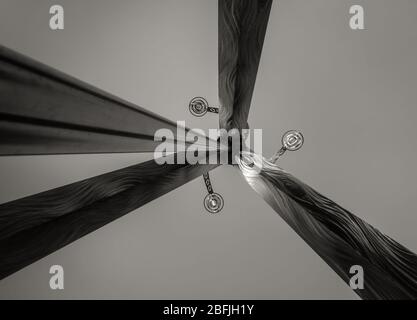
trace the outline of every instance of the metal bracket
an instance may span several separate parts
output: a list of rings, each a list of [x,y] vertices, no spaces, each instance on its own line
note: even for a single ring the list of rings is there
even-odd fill
[[[219,112],[219,108],[217,107],[213,107],[208,104],[207,100],[201,97],[195,97],[190,101],[189,106],[190,113],[197,117],[201,117],[205,115],[208,111],[210,113],[214,113],[218,114]]]
[[[298,150],[303,146],[304,142],[304,138],[301,132],[296,130],[292,130],[285,132],[281,139],[282,143],[282,147],[278,150],[274,156],[269,159],[270,162],[275,163],[276,163],[279,158],[288,150],[289,151],[294,151]]]

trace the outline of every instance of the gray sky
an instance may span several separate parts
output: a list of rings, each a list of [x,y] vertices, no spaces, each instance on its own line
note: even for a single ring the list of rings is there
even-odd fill
[[[417,2],[413,0],[334,1],[330,0],[275,0],[272,9],[249,120],[250,127],[263,129],[264,155],[272,155],[280,146],[280,137],[287,129],[300,129],[304,134],[306,142],[301,151],[286,154],[281,166],[413,251],[417,253],[416,172],[414,165],[417,161],[416,130],[417,72]],[[237,170],[224,166],[212,172],[213,187],[225,198],[225,207],[221,215],[211,216],[204,211],[202,202],[206,192],[201,178],[174,191],[56,252],[0,282],[0,298],[185,298],[218,299],[226,298],[275,299],[357,299],[356,295],[338,277],[246,184]],[[0,0],[0,43],[87,82],[173,120],[185,120],[189,127],[217,128],[217,116],[194,118],[188,112],[188,100],[195,96],[205,96],[212,105],[217,105],[217,1],[207,0],[86,1],[60,0],[65,10],[65,30],[54,32],[48,28],[49,7],[57,1]],[[152,155],[79,155],[0,158],[0,202],[8,201],[149,159]],[[353,31],[348,27],[349,7],[353,4],[364,4],[366,31]],[[65,291],[49,290],[49,266],[61,264],[65,271]]]

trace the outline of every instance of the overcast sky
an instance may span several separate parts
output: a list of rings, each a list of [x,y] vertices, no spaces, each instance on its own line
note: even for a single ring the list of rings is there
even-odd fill
[[[417,2],[413,0],[313,0],[275,0],[272,9],[249,120],[250,127],[263,129],[264,155],[271,155],[279,148],[281,134],[290,129],[300,129],[305,137],[305,144],[300,151],[286,154],[280,166],[417,253],[417,217],[415,204],[417,172],[416,120],[417,82]],[[198,179],[164,196],[37,262],[0,282],[0,298],[181,298],[210,299],[235,298],[358,299],[351,290],[281,219],[245,182],[236,169],[224,166],[212,172],[213,188],[225,198],[225,207],[221,214],[212,217],[203,210],[203,199],[206,193],[203,179]],[[213,114],[195,119],[188,111],[188,101],[195,96],[204,96],[213,105],[217,105],[217,1],[207,0],[86,1],[60,0],[65,10],[65,30],[52,32],[49,28],[49,7],[57,1],[0,0],[0,43],[116,95],[173,120],[185,120],[188,127],[217,128],[219,119]],[[0,158],[0,201],[5,202],[149,159],[151,155],[124,154],[120,155],[79,155]],[[349,27],[349,7],[353,4],[364,4],[366,31],[352,31]],[[65,272],[65,290],[52,292],[49,287],[49,266],[61,264]]]

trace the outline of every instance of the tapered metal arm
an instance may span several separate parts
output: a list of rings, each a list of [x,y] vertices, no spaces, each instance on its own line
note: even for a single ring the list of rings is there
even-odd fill
[[[147,162],[132,166],[34,195],[0,205],[0,279],[5,277],[59,249],[95,230],[190,181],[216,167],[218,165],[191,165],[187,164],[159,165],[152,160]]]
[[[353,280],[352,288],[362,299],[417,299],[417,255],[361,219],[324,196],[290,174],[260,157],[254,156],[255,162],[244,156],[239,164],[245,178],[252,188],[261,195],[264,199],[307,244],[348,284]],[[363,287],[356,286],[354,276],[355,272],[351,273],[351,267],[363,269]]]
[[[0,46],[0,155],[19,155],[85,153],[130,152],[144,152],[153,151],[159,142],[154,140],[154,134],[158,129],[166,128],[176,132],[176,123],[173,122],[76,79],[4,47]]]
[[[219,0],[218,5],[218,34],[219,92],[219,97],[221,105],[219,117],[220,123],[220,127],[229,130],[234,128],[241,129],[250,127],[247,123],[251,101],[254,88],[265,36],[272,3],[272,0]]]

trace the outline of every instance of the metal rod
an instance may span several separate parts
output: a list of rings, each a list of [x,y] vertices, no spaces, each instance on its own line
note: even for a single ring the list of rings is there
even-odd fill
[[[211,194],[214,192],[213,189],[210,179],[209,174],[208,172],[203,174],[203,178],[207,189],[208,193]]]

